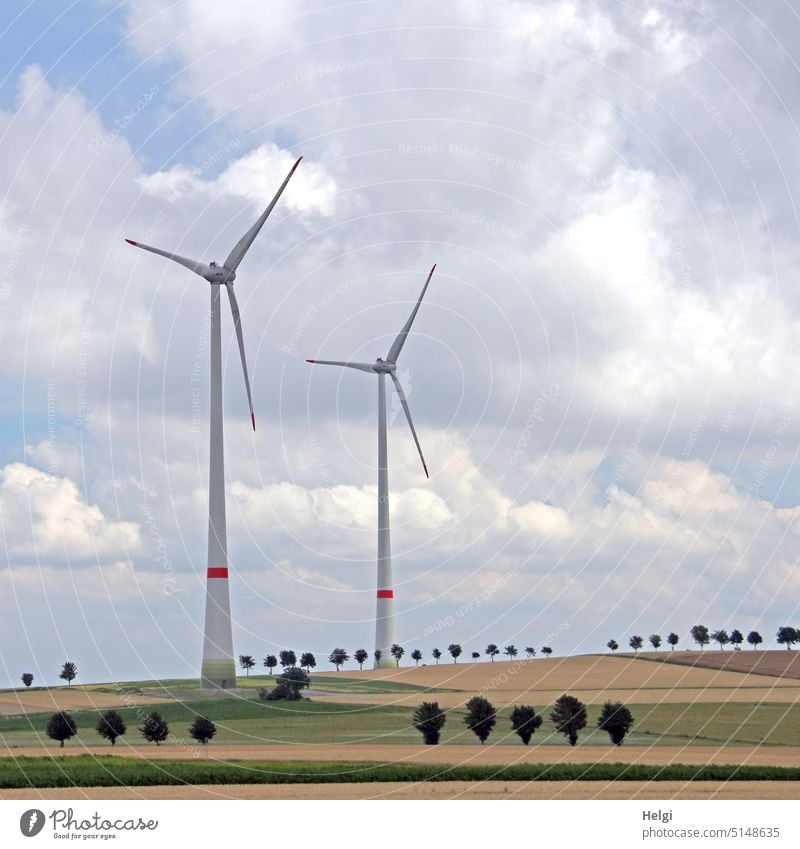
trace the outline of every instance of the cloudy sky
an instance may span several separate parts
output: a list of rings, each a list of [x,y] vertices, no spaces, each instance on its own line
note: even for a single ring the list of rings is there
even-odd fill
[[[550,646],[559,654],[604,650],[607,639],[678,631],[687,645],[690,625],[761,630],[770,646],[778,625],[799,623],[800,292],[798,14],[789,2],[626,3],[604,0],[290,2],[98,1],[3,4],[0,61],[0,522],[0,686],[13,685],[24,670],[49,682],[67,658],[78,663],[82,681],[197,673],[201,650],[207,503],[207,284],[180,267],[124,245],[125,236],[204,260],[221,260],[260,212],[298,154],[305,159],[236,279],[259,429],[252,434],[230,316],[223,323],[228,521],[235,651],[259,656],[287,646],[326,657],[334,646],[373,648],[376,528],[376,381],[358,372],[311,368],[305,357],[384,357],[435,261],[438,269],[398,365],[432,475],[426,481],[395,398],[391,397],[390,479],[398,635],[405,648],[483,650],[487,643]]]

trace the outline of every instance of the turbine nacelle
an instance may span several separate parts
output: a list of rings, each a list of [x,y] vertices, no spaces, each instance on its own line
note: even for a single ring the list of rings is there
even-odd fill
[[[382,358],[377,358],[375,363],[372,366],[372,370],[380,374],[390,374],[395,372],[397,367],[396,363],[383,360]]]
[[[221,266],[215,262],[211,262],[208,267],[208,271],[201,275],[210,283],[217,283],[224,284],[233,283],[236,278],[236,272],[223,265]]]

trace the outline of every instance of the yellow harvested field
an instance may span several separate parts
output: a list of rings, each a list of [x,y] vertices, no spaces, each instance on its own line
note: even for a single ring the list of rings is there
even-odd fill
[[[458,690],[463,692],[437,693],[426,697],[446,708],[458,707],[476,693],[486,694],[499,708],[523,700],[540,704],[549,703],[566,691],[591,704],[612,700],[645,704],[707,702],[777,702],[794,703],[800,700],[800,680],[656,662],[632,656],[584,656],[576,657],[436,665],[424,667],[314,674],[314,679],[348,678],[390,681],[427,687]],[[416,705],[423,694],[415,693],[372,694],[334,693],[316,698],[348,703],[398,705]]]
[[[339,744],[285,744],[247,745],[211,744],[208,749],[209,759],[220,762],[241,761],[367,761],[371,762],[454,765],[535,763],[540,764],[578,763],[685,764],[722,764],[800,767],[800,746],[654,746],[542,745],[481,745],[477,742],[472,745],[453,744],[440,746],[347,743]],[[174,745],[128,745],[121,740],[116,746],[81,746],[72,742],[62,750],[58,746],[38,747],[0,748],[0,757],[40,756],[44,754],[71,756],[84,755],[138,757],[148,760],[177,760],[204,759],[203,748]]]
[[[61,710],[99,709],[165,702],[171,700],[157,697],[125,694],[121,691],[117,693],[87,691],[77,688],[60,687],[51,689],[22,690],[6,691],[0,693],[0,715],[6,715]]]
[[[132,787],[128,788],[73,788],[0,790],[0,800],[65,800],[80,799],[103,800],[176,800],[180,799],[225,800],[365,800],[408,799],[441,800],[449,799],[470,800],[510,799],[525,800],[588,800],[592,799],[613,800],[637,799],[646,800],[679,799],[702,800],[718,799],[747,800],[800,800],[800,783],[781,781],[701,782],[662,781],[658,782],[545,782],[494,782],[444,782],[417,784],[401,783],[270,785],[222,785]]]

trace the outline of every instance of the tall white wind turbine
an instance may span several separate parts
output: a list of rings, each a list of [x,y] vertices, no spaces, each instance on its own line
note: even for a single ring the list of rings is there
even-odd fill
[[[226,689],[235,686],[236,676],[233,652],[228,572],[225,499],[222,395],[221,331],[220,320],[220,286],[225,286],[230,304],[242,363],[252,426],[255,431],[255,420],[245,354],[239,307],[233,287],[238,267],[266,221],[301,161],[301,156],[293,166],[271,202],[256,222],[237,243],[221,266],[214,262],[206,264],[127,239],[127,243],[175,261],[207,280],[211,285],[210,335],[210,439],[207,586],[201,680],[202,687]]]
[[[387,430],[385,376],[389,375],[397,392],[427,477],[428,471],[413,423],[405,394],[396,373],[396,364],[435,269],[435,264],[429,274],[410,316],[392,345],[385,360],[378,357],[374,364],[343,361],[333,361],[310,359],[308,363],[339,366],[376,374],[378,378],[378,548],[377,571],[376,626],[375,648],[381,652],[380,659],[375,661],[375,667],[391,665],[390,647],[396,642],[396,630],[390,536],[387,446]]]

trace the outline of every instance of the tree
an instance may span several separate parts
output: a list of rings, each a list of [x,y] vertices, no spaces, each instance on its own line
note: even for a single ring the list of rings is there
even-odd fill
[[[249,675],[249,670],[254,667],[256,663],[253,657],[249,655],[239,655],[239,664],[241,668],[245,669],[247,677]]]
[[[314,654],[310,652],[306,652],[301,654],[299,666],[306,670],[309,674],[311,669],[316,667],[316,660]]]
[[[724,646],[730,642],[730,638],[726,630],[722,629],[714,631],[711,635],[711,639],[719,644],[721,650],[724,650]]]
[[[776,638],[778,643],[786,646],[787,650],[800,640],[800,636],[794,627],[786,626],[782,626],[777,630]]]
[[[376,665],[380,665],[381,657],[382,659],[383,654],[382,650],[378,649],[377,648],[374,652],[374,657]]]
[[[465,724],[475,733],[483,744],[490,734],[496,722],[496,710],[486,698],[479,696],[474,696],[466,704],[467,713],[464,719]]]
[[[655,650],[659,649],[662,643],[662,639],[660,635],[656,634],[651,634],[649,637],[649,641]]]
[[[448,647],[448,651],[454,659],[454,663],[457,663],[457,659],[462,653],[462,648],[460,644],[450,644]]]
[[[349,658],[348,652],[342,648],[335,648],[329,656],[329,662],[335,665],[337,673],[340,668]]]
[[[438,665],[439,659],[441,658],[442,654],[441,650],[435,647],[432,651],[432,656],[435,660],[436,661],[436,665]]]
[[[598,728],[608,733],[612,742],[619,747],[635,721],[630,711],[623,703],[606,701],[598,719]]]
[[[62,669],[58,677],[66,681],[70,687],[72,681],[77,677],[78,669],[76,664],[68,661],[63,664]]]
[[[30,687],[33,682],[34,678],[33,674],[29,673],[23,673],[21,677],[22,681],[26,687]]]
[[[480,652],[474,651],[471,654],[473,661],[478,661],[480,657]]]
[[[138,729],[148,742],[154,742],[158,745],[169,737],[169,727],[167,722],[163,720],[158,712],[154,711],[145,720],[143,726]]]
[[[269,674],[272,675],[272,671],[278,663],[276,656],[272,655],[268,655],[263,662],[264,666],[268,668]]]
[[[395,659],[396,665],[398,668],[401,659],[405,652],[404,648],[396,643],[391,646],[390,650],[391,656]]]
[[[415,729],[422,733],[425,744],[439,744],[440,733],[446,721],[446,717],[445,713],[441,711],[437,702],[422,702],[415,710],[412,719]]]
[[[354,659],[359,665],[359,670],[363,669],[363,663],[369,658],[368,652],[362,648],[357,650],[354,654]]]
[[[690,630],[690,634],[692,637],[693,641],[699,645],[702,652],[704,646],[710,642],[710,637],[708,628],[703,625],[695,625]]]
[[[493,663],[495,655],[499,654],[499,648],[494,644],[489,644],[485,650],[485,654],[489,656]]]
[[[109,740],[114,747],[117,738],[125,734],[127,729],[126,725],[121,715],[116,711],[112,709],[105,712],[101,715],[96,727],[96,731],[103,737]]]
[[[730,642],[734,647],[735,650],[740,650],[742,642],[744,641],[744,637],[741,631],[737,629],[733,629],[730,633]]]
[[[192,723],[189,728],[189,733],[191,737],[207,747],[208,742],[216,735],[216,726],[209,718],[198,716]]]
[[[297,663],[297,658],[295,652],[292,650],[282,650],[279,654],[280,664],[283,668],[294,667]]]
[[[525,705],[523,706],[515,706],[512,711],[510,717],[512,728],[526,746],[528,745],[532,734],[542,725],[542,717],[536,714],[534,708],[530,706]]]
[[[632,635],[629,640],[629,645],[636,652],[642,648],[643,644],[643,638],[638,635]]]
[[[513,660],[518,654],[518,649],[512,644],[504,647],[504,654]]]
[[[415,663],[418,667],[420,661],[423,656],[421,650],[415,648],[411,653],[411,657],[414,661],[415,659]]]
[[[525,652],[528,657],[531,658],[535,657],[536,653],[536,649],[534,647],[530,646],[525,648]]]
[[[680,638],[676,633],[672,632],[667,636],[666,641],[670,646],[672,651],[674,651],[675,647],[678,643]]]
[[[752,631],[748,633],[746,640],[747,639],[748,644],[752,645],[754,650],[757,650],[757,646],[763,642],[763,638],[758,631]]]
[[[298,667],[289,667],[276,677],[276,686],[270,690],[259,688],[258,694],[261,701],[277,701],[281,700],[292,701],[298,701],[302,699],[301,690],[310,684],[309,676],[304,670]]]
[[[612,639],[608,641],[607,646],[612,652],[617,651],[619,647],[619,645],[616,640]]]
[[[77,726],[74,720],[68,711],[60,711],[53,714],[49,720],[46,729],[47,734],[51,739],[59,741],[62,748],[64,747],[64,742],[77,734]]]
[[[554,708],[551,712],[550,717],[555,726],[557,731],[563,734],[568,738],[570,745],[574,746],[578,738],[578,733],[587,725],[587,714],[585,705],[575,697],[565,694],[556,700]]]
[[[544,646],[541,648],[541,652],[548,657],[553,653],[553,649],[549,646]]]

